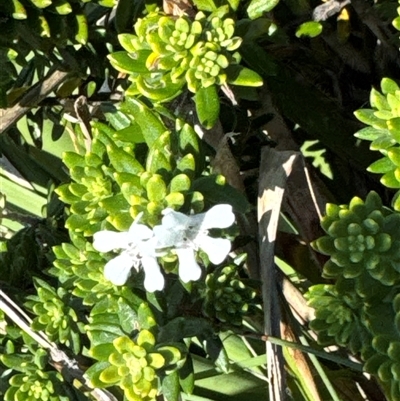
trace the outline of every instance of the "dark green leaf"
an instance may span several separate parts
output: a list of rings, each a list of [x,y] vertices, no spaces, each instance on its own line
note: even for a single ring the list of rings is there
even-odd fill
[[[198,90],[194,98],[196,105],[196,111],[200,122],[206,129],[210,129],[214,126],[218,119],[219,115],[220,108],[220,104],[216,86],[213,85],[206,88],[202,88]]]

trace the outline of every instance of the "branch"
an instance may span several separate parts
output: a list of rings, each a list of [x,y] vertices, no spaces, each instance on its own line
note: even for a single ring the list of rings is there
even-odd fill
[[[21,118],[28,113],[30,109],[34,108],[56,88],[67,79],[71,72],[67,72],[56,69],[48,75],[46,79],[36,84],[31,88],[27,92],[17,104],[8,109],[0,109],[0,134],[3,133]]]

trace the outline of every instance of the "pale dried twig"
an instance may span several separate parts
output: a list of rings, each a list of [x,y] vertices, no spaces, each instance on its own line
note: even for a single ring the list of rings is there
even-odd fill
[[[41,332],[35,332],[30,326],[32,319],[14,302],[0,289],[0,309],[18,326],[39,344],[40,346],[48,351],[51,359],[50,364],[56,368],[62,374],[67,371],[69,376],[79,381],[96,401],[118,401],[113,394],[106,390],[95,388],[91,385],[90,381],[85,377],[84,373],[80,368],[77,362],[74,358],[70,358],[66,353],[58,348],[56,344],[50,341],[45,333]]]

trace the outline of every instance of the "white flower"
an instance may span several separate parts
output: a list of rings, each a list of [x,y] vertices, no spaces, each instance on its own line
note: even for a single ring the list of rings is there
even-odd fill
[[[123,250],[119,255],[107,262],[104,269],[104,277],[116,285],[122,285],[126,282],[133,266],[138,271],[140,264],[142,265],[145,274],[144,287],[149,292],[153,292],[157,290],[162,290],[164,286],[164,277],[161,272],[156,257],[156,240],[151,229],[144,225],[136,223],[140,219],[140,215],[132,224],[127,232],[117,232],[105,230],[94,233],[93,247],[100,252],[108,252],[112,250],[119,249]]]
[[[154,227],[153,231],[158,242],[158,247],[163,248],[173,247],[178,257],[179,263],[179,275],[182,281],[186,283],[190,281],[194,281],[199,279],[201,275],[201,269],[195,259],[195,252],[200,248],[206,253],[213,264],[220,264],[226,257],[230,251],[231,247],[229,239],[213,238],[208,235],[208,229],[213,228],[225,228],[231,226],[235,219],[231,206],[226,204],[213,206],[207,213],[189,216],[168,208],[163,211],[164,216],[162,220],[162,224]]]

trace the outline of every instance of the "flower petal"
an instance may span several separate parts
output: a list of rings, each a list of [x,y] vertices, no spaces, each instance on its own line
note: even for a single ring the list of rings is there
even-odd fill
[[[129,245],[129,237],[127,232],[118,232],[106,230],[101,231],[97,232],[93,235],[94,242],[93,240],[93,246],[97,251],[102,252],[108,252],[115,249],[126,249]]]
[[[110,260],[104,267],[104,275],[106,279],[110,281],[115,285],[121,285],[125,284],[129,276],[132,267],[134,262],[131,256],[127,253],[123,252],[123,253]]]
[[[153,292],[157,290],[162,290],[164,287],[164,281],[165,283],[164,277],[160,270],[160,267],[158,263],[156,258],[148,257],[143,257],[141,260],[143,269],[145,274],[144,286],[147,292]]]
[[[232,210],[232,206],[227,204],[220,204],[213,207],[206,212],[202,221],[200,225],[201,230],[205,230],[211,228],[225,228],[229,227],[233,224],[235,220],[235,216]]]
[[[174,220],[173,215],[167,215],[162,220],[162,225],[155,226],[153,229],[154,234],[157,240],[157,247],[162,248],[170,247],[178,244],[182,243],[186,228],[184,225],[180,225],[178,220]]]
[[[226,257],[230,251],[231,247],[231,242],[227,239],[215,238],[205,235],[201,236],[196,242],[199,247],[205,252],[206,252],[211,262],[212,263],[217,265],[221,263]]]
[[[197,263],[195,259],[194,250],[190,248],[179,248],[175,250],[177,254],[179,261],[179,274],[180,278],[184,283],[188,283],[190,281],[196,281],[201,277],[202,271],[200,267]]]
[[[150,228],[146,226],[141,224],[137,224],[134,222],[130,227],[128,232],[129,238],[131,242],[136,243],[143,240],[147,240],[151,238],[153,236],[153,232]]]

